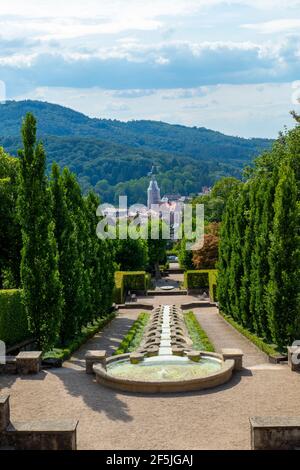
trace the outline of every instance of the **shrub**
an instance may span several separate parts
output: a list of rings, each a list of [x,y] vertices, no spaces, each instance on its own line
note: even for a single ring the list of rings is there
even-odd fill
[[[230,316],[220,311],[220,313],[228,323],[232,326],[244,336],[248,339],[267,355],[275,357],[279,355],[279,351],[276,346],[267,343],[261,338],[256,335],[238,323]],[[283,349],[282,352],[284,352]]]
[[[212,301],[216,301],[217,297],[216,296],[217,272],[217,270],[211,269],[207,270],[189,270],[184,273],[184,287],[188,289],[198,289],[209,288],[209,296]]]
[[[31,337],[28,327],[28,323],[25,311],[21,299],[21,290],[0,290],[0,340],[4,341],[8,347],[16,344]]]
[[[128,290],[137,291],[145,291],[146,289],[146,273],[143,271],[138,271],[134,272],[123,272],[123,276],[124,286],[125,291],[130,291]]]
[[[209,287],[209,275],[207,270],[188,270],[190,271],[186,271],[184,276],[185,278],[185,286],[189,289],[194,289],[205,288]]]
[[[52,358],[64,360],[68,359],[74,351],[76,351],[82,345],[90,338],[94,336],[97,332],[104,328],[115,316],[115,311],[103,317],[98,318],[100,319],[95,320],[86,326],[82,328],[80,333],[73,339],[67,343],[65,347],[61,348],[54,348],[43,355],[43,359],[47,359]]]
[[[119,304],[124,302],[126,292],[131,291],[146,291],[148,287],[148,279],[147,275],[145,271],[134,271],[130,272],[124,271],[117,271],[115,274],[115,285],[114,298],[115,302]]]

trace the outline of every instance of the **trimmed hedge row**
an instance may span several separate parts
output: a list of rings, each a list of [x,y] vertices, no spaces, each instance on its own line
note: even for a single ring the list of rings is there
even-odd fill
[[[129,291],[146,291],[148,287],[149,281],[148,276],[145,271],[117,271],[115,274],[115,282],[114,299],[117,304],[120,304],[124,302],[126,293]]]
[[[209,294],[212,301],[217,301],[216,294],[217,270],[211,269],[209,270],[189,270],[185,271],[184,276],[184,287],[188,289],[194,290],[206,288],[209,288]]]
[[[103,317],[101,317],[93,322],[82,328],[81,333],[74,339],[68,343],[66,347],[62,348],[54,348],[43,355],[43,359],[49,359],[49,358],[65,360],[71,356],[73,352],[80,348],[84,343],[107,325],[116,315],[115,311]]]
[[[215,351],[213,344],[210,341],[208,337],[205,332],[200,325],[193,312],[191,311],[184,315],[185,323],[190,337],[193,342],[193,348],[196,350],[208,351],[213,352]]]
[[[139,345],[141,341],[145,327],[148,322],[150,317],[150,313],[141,313],[127,334],[123,339],[118,349],[114,353],[114,355],[127,353],[135,350]]]
[[[257,336],[253,333],[252,333],[234,320],[233,318],[228,315],[227,315],[220,311],[220,313],[227,322],[232,326],[239,332],[248,339],[266,354],[273,357],[278,357],[276,356],[280,355],[278,350],[274,347],[271,345],[267,343],[262,339]]]
[[[28,323],[24,307],[21,300],[22,290],[0,290],[0,340],[4,341],[7,347],[31,338],[31,335],[28,328]]]

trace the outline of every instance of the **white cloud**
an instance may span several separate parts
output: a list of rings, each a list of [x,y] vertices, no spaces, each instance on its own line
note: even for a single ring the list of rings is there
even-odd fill
[[[246,29],[250,29],[258,31],[259,33],[268,34],[281,33],[286,32],[290,32],[299,30],[300,26],[300,19],[280,19],[261,23],[247,24],[241,26]]]

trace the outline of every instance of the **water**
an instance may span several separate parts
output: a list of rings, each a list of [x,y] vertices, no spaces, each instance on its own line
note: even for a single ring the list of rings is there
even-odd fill
[[[166,304],[163,308],[163,313],[162,332],[160,344],[159,349],[158,356],[167,356],[172,355],[171,340],[170,319],[170,306]]]
[[[162,332],[160,340],[158,355],[153,357],[145,357],[143,361],[137,364],[132,364],[128,359],[111,363],[107,365],[107,372],[113,376],[122,379],[130,379],[140,381],[176,381],[187,380],[204,377],[221,370],[221,362],[217,359],[203,355],[199,362],[193,362],[186,356],[178,356],[172,354],[171,339],[171,325],[170,327],[171,314],[169,305],[163,306],[162,323]]]
[[[114,377],[136,380],[149,381],[165,381],[188,380],[206,376],[220,370],[221,368],[221,362],[215,359],[206,357],[202,357],[199,363],[195,363],[191,361],[186,357],[169,356],[165,355],[163,358],[158,356],[151,358],[147,358],[142,362],[138,364],[131,364],[128,360],[115,362],[107,366],[107,372]]]

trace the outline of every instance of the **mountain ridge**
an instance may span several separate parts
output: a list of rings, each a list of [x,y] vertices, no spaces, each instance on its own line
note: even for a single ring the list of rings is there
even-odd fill
[[[39,101],[28,100],[24,101],[9,101],[0,106],[0,145],[15,156],[21,144],[20,131],[22,119],[28,111],[33,112],[38,122],[38,137],[44,141],[47,154],[48,169],[55,159],[60,166],[68,165],[78,176],[84,191],[93,188],[108,202],[114,202],[121,192],[129,193],[131,202],[145,202],[145,194],[147,182],[146,175],[154,162],[160,169],[159,176],[162,192],[169,193],[176,192],[192,194],[201,191],[202,186],[211,184],[221,176],[231,175],[239,177],[243,166],[249,164],[254,157],[271,146],[272,140],[268,139],[233,137],[202,127],[193,127],[148,120],[136,120],[125,122],[115,120],[91,118],[82,113],[60,105]]]

